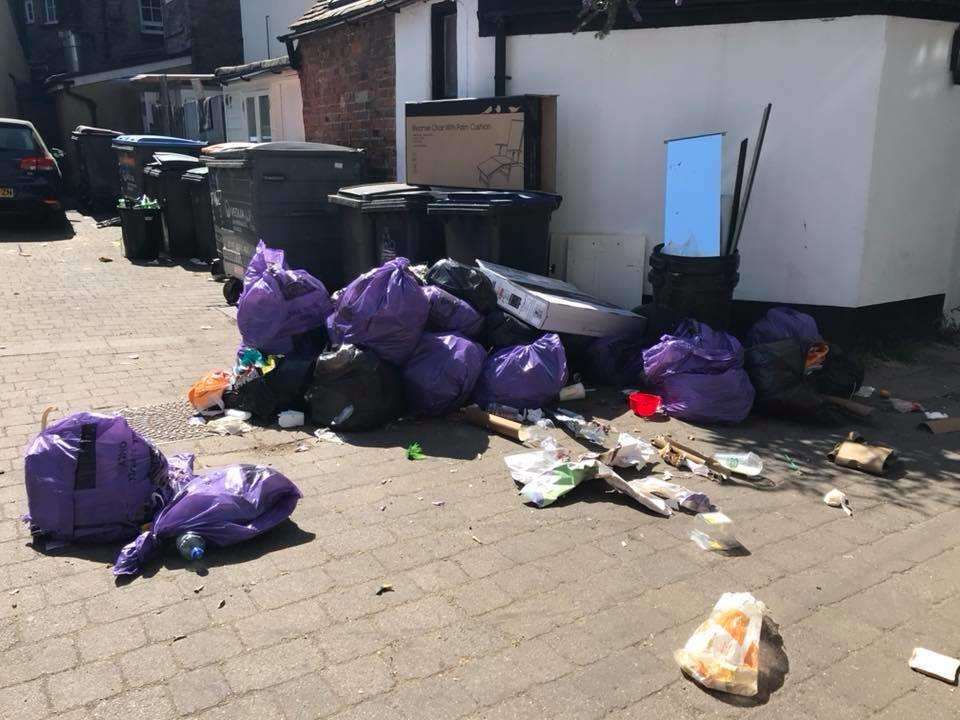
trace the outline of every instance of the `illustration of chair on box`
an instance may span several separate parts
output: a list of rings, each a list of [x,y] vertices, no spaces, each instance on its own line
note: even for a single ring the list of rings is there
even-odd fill
[[[513,168],[523,169],[523,119],[511,120],[509,134],[506,142],[496,144],[497,154],[478,165],[479,183],[485,187],[490,187],[491,180],[499,174],[509,183]]]

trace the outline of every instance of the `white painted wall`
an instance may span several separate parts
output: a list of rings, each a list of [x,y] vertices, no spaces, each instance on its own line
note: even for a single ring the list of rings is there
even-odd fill
[[[947,309],[960,305],[960,276],[951,271],[953,258],[960,255],[957,233],[960,220],[960,86],[954,86],[947,70],[954,25],[941,22],[889,18],[886,27],[886,53],[880,89],[865,242],[859,293],[860,306],[948,292]]]
[[[304,141],[305,137],[300,80],[298,74],[291,69],[279,74],[268,73],[253,78],[249,81],[236,81],[224,86],[223,95],[230,98],[225,107],[227,141],[249,141],[245,106],[246,97],[270,94],[271,128],[274,141]]]
[[[276,37],[288,32],[290,24],[303,15],[306,10],[313,4],[312,0],[241,0],[242,28],[244,43],[244,59],[245,63],[283,56],[287,54],[285,45],[277,41]],[[269,34],[266,20],[269,15]]]
[[[508,93],[558,93],[559,189],[565,201],[554,217],[554,234],[648,236],[651,247],[662,239],[665,139],[718,130],[728,131],[724,168],[725,188],[732,188],[738,142],[749,136],[752,150],[763,104],[773,101],[774,110],[741,243],[743,257],[738,299],[851,307],[944,292],[948,267],[960,234],[960,201],[955,194],[957,171],[952,168],[960,126],[956,104],[960,89],[949,86],[942,42],[954,31],[951,24],[874,16],[839,19],[773,22],[614,32],[602,42],[588,33],[508,37],[507,46]],[[398,174],[404,177],[403,103],[430,98],[429,6],[417,4],[397,15]],[[493,95],[493,38],[477,38],[476,0],[459,0],[461,97]],[[906,253],[909,259],[907,273],[891,272],[890,260]],[[900,167],[910,169],[908,183],[895,181]],[[906,250],[905,239],[918,244]]]

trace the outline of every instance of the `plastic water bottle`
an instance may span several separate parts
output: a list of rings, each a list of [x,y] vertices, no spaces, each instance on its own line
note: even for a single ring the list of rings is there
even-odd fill
[[[740,543],[736,537],[733,521],[722,512],[699,513],[694,519],[694,528],[690,533],[690,538],[700,547],[705,550],[730,550],[739,547]]]
[[[197,561],[203,558],[205,553],[205,541],[203,537],[197,533],[190,531],[182,534],[178,537],[176,543],[177,549],[181,556],[188,562]]]

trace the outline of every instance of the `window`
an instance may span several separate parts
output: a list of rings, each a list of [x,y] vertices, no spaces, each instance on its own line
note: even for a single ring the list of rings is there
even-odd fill
[[[44,24],[54,24],[58,23],[57,7],[56,0],[44,0]]]
[[[24,14],[25,22],[32,25],[35,21],[35,15],[34,0],[24,0]]]
[[[246,97],[245,105],[247,120],[248,135],[250,142],[272,142],[272,133],[270,115],[270,99],[268,94]]]
[[[437,3],[432,6],[432,51],[433,99],[445,99],[458,97],[457,71],[457,21],[456,2],[452,1]]]
[[[140,6],[141,32],[151,34],[163,34],[163,23],[162,10],[163,0],[139,0]]]

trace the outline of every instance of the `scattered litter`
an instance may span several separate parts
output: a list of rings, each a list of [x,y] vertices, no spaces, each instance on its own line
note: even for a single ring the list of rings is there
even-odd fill
[[[690,469],[716,482],[723,483],[730,479],[729,470],[713,459],[690,447],[682,445],[665,436],[658,436],[652,440],[652,445],[657,449],[661,459],[667,464],[679,469]]]
[[[926,411],[925,416],[926,420],[931,421],[941,420],[948,419],[950,416],[945,413],[937,411]]]
[[[928,420],[920,424],[919,427],[927,430],[937,435],[951,433],[960,431],[960,418],[947,418],[938,420]]]
[[[586,399],[586,390],[582,383],[577,383],[561,389],[558,396],[560,402]]]
[[[876,475],[881,475],[888,469],[888,463],[893,461],[896,457],[895,450],[887,447],[867,444],[861,435],[855,432],[850,432],[846,439],[837,444],[833,450],[828,454],[828,458],[838,466],[854,469]]]
[[[721,512],[699,513],[694,519],[694,528],[690,533],[690,537],[702,550],[719,551],[727,551],[742,547],[735,535],[733,522],[728,516]]]
[[[278,416],[278,423],[281,428],[287,429],[304,426],[305,421],[305,416],[303,412],[290,410],[282,411]]]
[[[914,649],[908,665],[914,670],[926,675],[939,679],[953,685],[958,685],[958,672],[960,672],[960,660],[929,650],[919,647]]]
[[[295,453],[299,453],[306,452],[310,449],[309,448],[305,443],[301,443],[297,445],[295,449]]]
[[[334,444],[342,445],[346,444],[342,437],[328,429],[319,429],[314,432],[315,437],[322,442],[326,442]]]
[[[140,356],[137,354],[131,354],[127,356],[128,358],[134,360],[139,359]]]
[[[201,325],[199,329],[204,330],[211,330],[212,328],[212,326],[208,325]]]
[[[385,583],[380,585],[379,589],[376,591],[376,595],[380,596],[386,593],[394,592],[394,588],[392,584]]]
[[[379,507],[380,512],[384,512],[387,508],[388,507],[384,504]]]
[[[193,589],[194,594],[199,594],[204,588],[204,584],[203,586],[202,584],[197,586]]]
[[[244,421],[249,421],[252,417],[252,413],[245,411],[237,409],[227,409],[224,414],[227,417],[235,418]]]
[[[834,488],[824,495],[823,500],[825,504],[832,507],[841,508],[848,516],[852,517],[853,513],[847,495],[838,489]]]
[[[483,542],[475,535],[471,536],[471,539],[478,544],[481,544],[482,546]]]
[[[31,255],[23,252],[22,248],[18,243],[18,252],[17,254],[22,257],[31,257]]]
[[[628,395],[628,403],[630,408],[637,416],[646,418],[662,412],[662,399],[660,396],[634,391]]]
[[[190,265],[206,267],[210,264],[208,261],[197,258],[190,258],[189,261]]]
[[[758,693],[759,644],[764,615],[767,611],[766,606],[749,593],[724,593],[717,602],[708,618],[689,639],[683,649],[676,651],[674,656],[683,671],[701,685],[710,689],[743,696],[754,696]]]
[[[796,472],[801,472],[801,469],[791,457],[788,453],[783,453],[783,457],[787,463],[790,470]]]
[[[406,448],[406,453],[407,459],[413,461],[425,459],[427,456],[423,452],[419,443],[413,443]]]
[[[866,398],[871,398],[876,391],[876,388],[871,386],[862,385],[859,389],[855,394],[855,396]]]
[[[679,485],[669,482],[670,474],[665,474],[663,478],[650,477],[639,480],[630,481],[630,485],[636,482],[638,487],[644,491],[664,499],[672,510],[678,511],[682,508],[693,513],[709,513],[712,509],[712,505],[707,495],[701,492],[692,491]]]
[[[178,642],[187,638],[187,635],[183,634],[179,634],[175,636],[174,636],[172,640],[172,642]]]
[[[438,501],[433,501],[432,504],[433,505],[437,507],[442,507],[446,504],[444,500],[436,500]]]
[[[223,399],[224,392],[231,386],[232,378],[231,373],[221,370],[215,370],[207,373],[188,390],[188,399],[196,410],[204,411],[216,408],[222,410],[224,406]]]
[[[191,416],[188,420],[188,426],[201,426],[205,425],[207,421],[203,416],[198,414]]]
[[[597,456],[604,464],[619,468],[631,468],[640,469],[649,464],[655,464],[659,456],[656,450],[651,444],[644,440],[633,436],[628,433],[620,433],[618,437],[618,443],[616,447]]]
[[[109,263],[113,262],[113,259],[105,256],[101,256],[98,258],[101,263]]]
[[[218,609],[220,609],[224,608],[226,604],[226,600],[225,599],[221,599],[218,604]]]
[[[588,421],[581,415],[558,407],[555,411],[548,411],[553,421],[576,439],[583,440],[589,444],[607,450],[607,441],[610,427],[593,421]]]
[[[889,400],[892,406],[897,412],[902,413],[923,412],[924,410],[923,406],[919,403],[915,402],[891,397]]]
[[[627,546],[627,541],[623,540],[621,542],[621,547],[626,548]]]
[[[206,425],[207,429],[214,433],[225,436],[243,435],[245,433],[255,428],[244,421],[233,417],[226,416],[224,417],[209,421]]]
[[[747,453],[715,453],[712,458],[732,472],[749,477],[755,477],[760,475],[763,470],[763,463],[760,457],[751,451]]]

